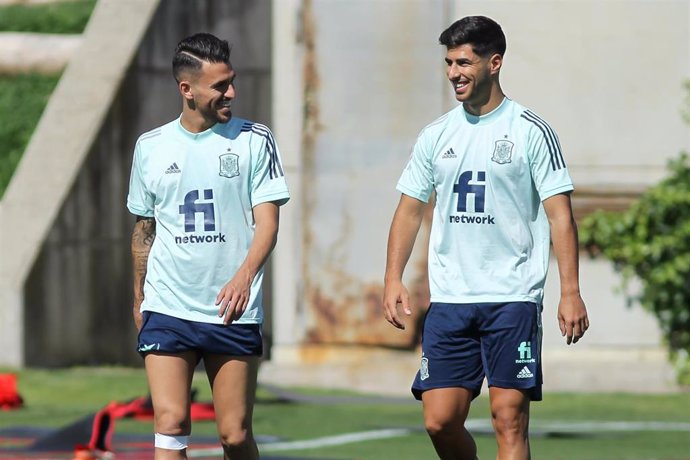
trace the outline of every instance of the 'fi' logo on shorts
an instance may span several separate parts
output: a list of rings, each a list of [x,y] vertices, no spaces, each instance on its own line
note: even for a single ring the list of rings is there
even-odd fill
[[[420,367],[420,380],[424,380],[430,377],[429,376],[428,359],[426,357],[422,357]]]
[[[536,360],[532,358],[531,346],[531,342],[521,342],[517,349],[520,358],[515,361],[517,363],[534,363]]]

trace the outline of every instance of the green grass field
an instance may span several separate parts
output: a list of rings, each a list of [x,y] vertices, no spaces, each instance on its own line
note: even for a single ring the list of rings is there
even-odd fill
[[[59,75],[50,76],[34,74],[11,76],[0,75],[0,83],[4,90],[0,94],[0,144],[2,148],[0,152],[0,198],[1,198],[16,168],[45,107],[49,98],[59,79]]]
[[[547,394],[544,401],[532,405],[532,447],[534,460],[690,460],[690,431],[666,429],[659,431],[617,431],[601,426],[603,422],[617,421],[683,423],[690,426],[690,394],[656,395],[598,394]],[[353,404],[320,404],[288,403],[262,388],[258,394],[254,423],[256,435],[274,435],[285,441],[305,440],[348,433],[401,427],[417,430],[404,436],[310,449],[277,451],[278,454],[305,458],[421,460],[435,458],[431,445],[422,429],[421,407],[416,403],[402,404],[369,403]],[[0,428],[23,425],[55,427],[66,424],[103,407],[110,401],[124,401],[146,394],[147,390],[143,370],[122,368],[77,368],[64,370],[24,370],[18,372],[19,389],[26,402],[24,409],[0,413]],[[480,397],[475,403],[470,416],[471,422],[485,426],[474,430],[482,459],[496,458],[495,443],[486,425],[488,421],[488,400]],[[151,433],[150,421],[118,420],[116,432]],[[211,400],[204,374],[196,375],[194,386],[199,390],[199,401]],[[601,424],[588,429],[564,430],[554,428],[557,423],[594,422]],[[215,435],[215,427],[212,422],[194,424],[194,434]],[[300,393],[312,393],[317,396],[343,395],[348,393],[301,389]]]
[[[60,2],[52,4],[20,5],[12,5],[0,6],[0,31],[13,32],[23,32],[69,34],[79,34],[83,31],[96,4],[96,0],[77,0],[66,2]]]

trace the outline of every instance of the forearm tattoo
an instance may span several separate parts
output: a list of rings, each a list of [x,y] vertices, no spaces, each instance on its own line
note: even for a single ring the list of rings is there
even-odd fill
[[[144,282],[146,274],[148,257],[155,238],[156,230],[155,218],[143,217],[137,217],[137,221],[134,227],[132,235],[131,246],[133,264],[134,284],[134,293],[135,299],[143,300],[143,292]]]

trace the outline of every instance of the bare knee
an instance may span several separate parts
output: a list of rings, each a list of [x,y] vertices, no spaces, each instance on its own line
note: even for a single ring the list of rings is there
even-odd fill
[[[519,446],[527,443],[529,420],[530,399],[524,390],[506,389],[490,387],[492,422],[500,448],[501,444],[506,447],[515,446]]]
[[[458,432],[464,428],[464,420],[460,417],[449,414],[425,413],[424,420],[426,430],[429,435],[433,437],[457,436]]]
[[[224,447],[232,449],[235,448],[240,448],[247,444],[251,438],[247,429],[243,429],[241,430],[235,430],[221,435],[221,442]]]
[[[492,410],[492,422],[497,438],[501,439],[509,444],[521,443],[528,438],[528,415],[515,410],[507,409]]]
[[[472,391],[462,388],[441,388],[428,391],[422,394],[422,398],[424,405],[424,419],[426,431],[432,438],[437,437],[457,437],[459,433],[464,432],[464,424],[469,410],[469,406],[472,398]]]
[[[191,431],[191,423],[188,416],[184,412],[170,411],[157,411],[155,414],[155,431],[162,434],[176,436],[189,435]]]
[[[220,431],[220,439],[221,443],[226,450],[233,450],[244,449],[245,447],[253,442],[253,437],[251,428],[241,424],[226,426]]]

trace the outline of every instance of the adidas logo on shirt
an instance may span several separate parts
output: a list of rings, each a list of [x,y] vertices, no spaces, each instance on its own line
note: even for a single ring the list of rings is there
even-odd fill
[[[523,367],[521,371],[517,374],[517,378],[523,378],[521,379],[527,378],[531,378],[534,376],[533,375],[530,371],[526,365],[525,367]]]
[[[442,158],[443,159],[453,158],[457,158],[457,156],[454,152],[452,148],[449,149],[449,150],[443,153]]]
[[[181,171],[176,163],[171,164],[169,167],[165,172],[165,174],[180,173],[181,173]]]

